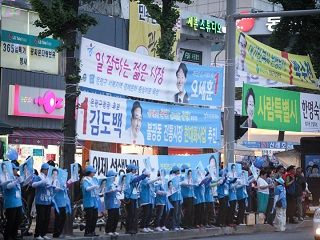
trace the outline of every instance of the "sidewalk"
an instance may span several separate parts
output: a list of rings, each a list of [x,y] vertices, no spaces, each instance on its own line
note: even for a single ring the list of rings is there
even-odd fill
[[[74,231],[74,236],[68,236],[63,239],[78,240],[98,240],[107,239],[130,240],[146,240],[153,239],[157,240],[161,239],[165,240],[172,239],[192,239],[209,237],[216,236],[228,235],[247,234],[251,234],[261,232],[274,232],[275,228],[267,224],[262,225],[246,226],[245,225],[232,228],[228,227],[224,228],[219,228],[197,229],[178,231],[163,232],[145,233],[139,233],[135,235],[129,235],[121,233],[118,237],[112,237],[105,235],[103,231],[99,231],[96,233],[101,235],[98,237],[84,237],[82,232],[76,229]],[[312,227],[312,220],[306,220],[298,224],[287,224],[287,230],[291,231],[298,228],[305,228]],[[24,237],[24,239],[29,240],[33,239],[33,237]]]

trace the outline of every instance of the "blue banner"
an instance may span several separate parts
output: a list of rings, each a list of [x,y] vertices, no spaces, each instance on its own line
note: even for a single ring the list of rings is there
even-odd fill
[[[151,102],[137,101],[82,91],[78,100],[79,106],[77,117],[77,133],[79,139],[106,142],[111,142],[142,145],[199,148],[220,148],[221,128],[221,111],[217,109],[203,108],[187,106],[168,105],[155,103]]]

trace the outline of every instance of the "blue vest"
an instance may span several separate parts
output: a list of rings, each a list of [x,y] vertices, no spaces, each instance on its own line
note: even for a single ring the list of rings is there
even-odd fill
[[[278,185],[275,189],[275,195],[279,195],[278,201],[281,201],[282,207],[283,208],[287,208],[286,194],[286,190],[285,189],[282,185]]]
[[[214,202],[213,194],[212,190],[212,186],[211,188],[210,184],[211,183],[205,185],[205,202]]]
[[[104,194],[104,197],[105,209],[113,209],[120,208],[120,202],[117,197],[118,192],[114,191],[113,192],[109,192]],[[116,187],[116,186],[114,183],[106,190],[109,191]]]
[[[139,190],[139,182],[147,177],[146,175],[142,175],[138,176],[131,174],[133,173],[130,173],[126,174],[126,186],[124,192],[124,194],[125,198],[130,199],[136,200],[138,199],[140,195]]]
[[[140,205],[151,204],[155,203],[154,202],[154,187],[152,185],[148,184],[149,178],[146,178],[140,182],[140,197],[139,201]]]
[[[248,197],[247,193],[246,186],[242,186],[242,187],[236,189],[237,200],[241,200],[246,198]]]
[[[195,196],[194,205],[204,203],[205,201],[205,195],[204,197],[205,191],[205,186],[203,185],[197,186],[199,185],[195,186],[194,185],[194,190]]]
[[[98,191],[94,189],[90,191],[86,191],[86,187],[87,188],[91,186],[96,185],[98,184],[94,178],[86,177],[85,178],[84,176],[82,185],[83,201],[83,207],[86,208],[90,208],[95,207],[93,208],[98,208],[97,198],[99,197],[98,192]]]
[[[67,192],[65,188],[61,188],[63,189],[55,190],[54,191],[54,200],[58,208],[66,207],[67,203],[67,197],[69,196],[66,196]]]
[[[218,197],[219,198],[223,198],[229,195],[229,183],[228,185],[227,180],[224,180],[222,184],[218,185],[217,189]]]
[[[17,183],[13,188],[9,189],[8,190],[5,186],[4,188],[5,188],[3,192],[4,196],[4,206],[3,206],[5,209],[9,208],[13,208],[20,207],[22,206],[21,193],[21,188],[19,183]]]
[[[52,199],[52,193],[53,195],[52,187],[45,186],[47,185],[45,184],[41,184],[40,186],[36,187],[35,192],[35,203],[39,205],[51,205]],[[33,179],[33,183],[41,181],[41,179],[39,176],[35,176]]]
[[[167,197],[168,196],[164,195],[157,194],[157,191],[165,191],[165,190],[162,184],[160,183],[156,184],[155,185],[155,191],[156,195],[155,200],[155,205],[166,205],[166,201]]]
[[[234,184],[229,184],[229,201],[232,201],[237,200],[236,187],[235,189]]]

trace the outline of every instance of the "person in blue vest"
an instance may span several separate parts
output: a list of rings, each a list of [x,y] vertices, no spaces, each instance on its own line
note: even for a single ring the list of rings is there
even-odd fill
[[[22,205],[21,194],[20,179],[18,173],[19,167],[12,163],[14,178],[12,181],[5,183],[7,184],[2,185],[4,201],[4,205],[3,206],[5,210],[6,222],[4,232],[4,239],[9,240],[14,240],[18,239],[18,230],[22,220]]]
[[[200,182],[194,186],[194,194],[195,198],[194,202],[195,218],[195,222],[194,224],[196,228],[200,228],[204,227],[205,223],[205,211],[204,213],[205,207],[205,191],[204,180],[206,179],[199,179]],[[209,181],[210,182],[211,178]]]
[[[159,180],[159,178],[151,179],[150,176],[150,171],[146,169],[144,169],[142,173],[147,176],[144,180],[141,181],[140,186],[140,194],[139,203],[142,209],[142,219],[141,224],[142,232],[153,232],[153,231],[149,226],[149,225],[151,221],[152,213],[152,209],[154,204],[155,192],[154,183]]]
[[[229,203],[227,219],[227,225],[230,227],[234,227],[236,226],[234,222],[235,219],[234,219],[236,208],[237,199],[236,188],[236,184],[237,178],[235,177],[229,177],[227,181],[229,189]]]
[[[182,221],[184,229],[189,229],[193,228],[194,222],[193,224],[194,216],[194,186],[192,176],[192,171],[189,167],[188,165],[184,164],[181,167],[181,172],[185,174],[185,175],[181,177],[181,192],[183,199],[182,210],[184,214]]]
[[[67,202],[70,201],[69,198],[67,191],[66,184],[65,186],[60,183],[58,179],[54,179],[52,183],[53,189],[53,199],[55,210],[55,216],[54,225],[53,238],[60,238],[61,234],[62,234],[65,223],[67,210]],[[58,173],[58,169],[53,169],[52,171],[58,176],[59,172]]]
[[[52,187],[47,178],[49,167],[49,163],[43,163],[40,172],[39,176],[36,176],[33,178],[32,187],[35,188],[35,195],[36,213],[37,211],[36,220],[36,225],[35,229],[34,238],[39,240],[46,239],[51,239],[45,235],[48,233],[48,228],[49,224],[51,211],[52,195]]]
[[[119,215],[120,201],[117,196],[120,191],[120,189],[115,182],[115,181],[117,174],[114,170],[108,170],[106,177],[108,178],[112,178],[113,179],[113,183],[109,185],[107,185],[106,190],[104,196],[105,209],[107,210],[108,214],[107,222],[105,227],[105,231],[107,235],[113,236],[117,236],[120,234],[116,231],[119,219]]]
[[[205,188],[205,226],[209,228],[210,227],[212,227],[213,219],[215,213],[214,208],[214,196],[213,189],[218,185],[217,181],[213,181],[213,180],[207,168],[206,171],[206,178],[210,176],[211,179],[204,184]]]
[[[136,234],[138,229],[137,218],[137,201],[139,197],[139,183],[147,177],[147,175],[143,174],[139,176],[137,174],[138,167],[137,166],[133,164],[129,164],[127,167],[126,172],[126,186],[124,192],[124,200],[127,214],[126,219],[126,234]]]
[[[275,179],[275,198],[272,212],[276,211],[276,214],[274,222],[274,226],[275,226],[277,231],[285,231],[286,227],[286,213],[287,203],[286,194],[286,190],[284,186],[285,184],[285,180],[284,182],[283,178],[279,177],[280,178]]]
[[[236,187],[236,192],[238,207],[237,219],[236,223],[237,225],[244,224],[244,220],[245,214],[246,204],[248,196],[247,191],[247,185],[244,173],[243,173],[241,177],[238,180],[237,178]]]
[[[226,220],[228,211],[229,191],[229,185],[227,181],[226,170],[227,169],[221,169],[219,173],[219,175],[221,178],[218,182],[217,192],[218,192],[219,207],[219,211],[216,224],[218,227],[222,227],[226,226]]]
[[[167,223],[167,217],[170,209],[169,208],[168,199],[166,189],[166,185],[165,187],[166,181],[165,177],[166,173],[164,169],[159,169],[157,177],[161,178],[159,180],[155,182],[155,191],[156,195],[155,199],[156,213],[154,225],[156,231],[159,232],[168,231],[170,230],[166,227]]]
[[[84,237],[85,236],[91,237],[98,236],[95,232],[96,225],[98,217],[98,210],[99,204],[98,206],[99,190],[99,184],[94,178],[96,171],[93,166],[90,165],[86,167],[85,172],[85,176],[82,181],[83,204],[83,205],[85,213],[85,223],[86,221]]]
[[[183,228],[181,226],[181,220],[182,208],[181,210],[183,200],[181,192],[180,181],[180,168],[177,166],[173,166],[171,171],[172,173],[171,178],[172,176],[171,182],[177,182],[176,186],[172,186],[175,188],[176,188],[173,194],[169,196],[169,199],[173,207],[172,214],[172,229],[176,231],[183,230]]]

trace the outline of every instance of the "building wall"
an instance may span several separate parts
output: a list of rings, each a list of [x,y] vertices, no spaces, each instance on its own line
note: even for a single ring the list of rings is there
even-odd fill
[[[5,122],[15,127],[23,128],[44,129],[62,129],[62,120],[24,117],[10,116],[9,117],[8,113],[9,85],[13,85],[16,84],[24,86],[53,89],[65,89],[64,77],[59,75],[55,75],[40,73],[25,71],[21,70],[7,69],[2,68],[1,71],[0,99],[1,99],[0,115],[0,119]]]

